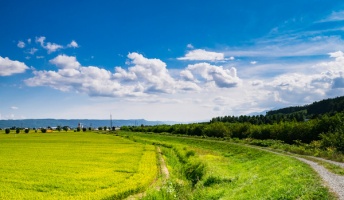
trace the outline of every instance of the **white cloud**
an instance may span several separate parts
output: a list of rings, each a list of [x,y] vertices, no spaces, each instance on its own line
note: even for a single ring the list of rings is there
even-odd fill
[[[235,57],[231,56],[230,58],[229,56],[229,60],[235,60]]]
[[[26,72],[24,71],[30,68],[27,66],[22,62],[17,61],[13,61],[11,60],[7,57],[4,58],[0,56],[0,76],[9,76],[17,73],[21,73]]]
[[[11,106],[10,108],[13,110],[17,110],[20,109],[16,106]]]
[[[191,78],[190,73],[194,76],[197,81],[204,82],[214,82],[218,87],[223,88],[228,88],[237,86],[241,81],[237,75],[237,70],[233,67],[229,69],[225,69],[221,66],[210,65],[209,63],[199,63],[197,64],[189,65],[183,73],[185,76],[185,74],[189,74],[189,78]]]
[[[187,48],[192,49],[194,49],[194,46],[191,44],[187,44]]]
[[[327,22],[340,21],[344,21],[344,11],[340,11],[336,12],[335,11],[333,12],[328,16],[324,19],[319,21],[320,22]]]
[[[45,45],[45,41],[46,37],[42,36],[40,37],[36,37],[36,43],[40,43],[41,47],[42,47],[48,51],[48,55],[49,54],[63,48],[63,46],[61,45],[59,45],[55,43],[47,42]]]
[[[73,56],[69,56],[62,54],[64,55],[59,55],[53,59],[49,61],[51,63],[59,67],[59,68],[66,69],[78,69],[80,67],[80,63],[75,59],[77,58]]]
[[[130,66],[126,69],[117,66],[114,73],[104,69],[94,66],[82,66],[74,56],[60,55],[48,61],[57,67],[57,70],[52,71],[34,71],[34,77],[24,81],[29,86],[48,86],[63,91],[74,91],[84,93],[93,96],[125,97],[140,96],[151,96],[167,94],[187,93],[192,92],[198,92],[205,88],[229,88],[236,87],[242,81],[237,77],[236,68],[226,69],[221,66],[217,66],[204,63],[189,65],[186,69],[182,70],[173,77],[166,67],[166,63],[158,59],[152,59],[146,58],[142,55],[137,53],[128,53],[128,63]]]
[[[63,46],[53,43],[48,42],[45,47],[44,45],[44,47],[47,51],[48,49],[48,54],[49,54],[58,50],[58,49],[62,49],[63,47]]]
[[[39,50],[35,48],[31,48],[27,53],[28,53],[32,55],[33,55]]]
[[[19,48],[24,48],[25,47],[25,43],[23,41],[19,41],[17,45]]]
[[[197,49],[190,51],[183,57],[176,58],[179,60],[188,60],[205,61],[220,61],[225,60],[224,55],[225,54],[221,53],[207,51],[203,49]]]
[[[78,48],[79,46],[76,41],[73,40],[70,44],[67,45],[67,47],[74,48]]]
[[[27,40],[28,44],[31,44],[31,40],[32,42],[31,38],[28,38]]]
[[[249,63],[253,65],[257,64],[257,61],[252,61]]]

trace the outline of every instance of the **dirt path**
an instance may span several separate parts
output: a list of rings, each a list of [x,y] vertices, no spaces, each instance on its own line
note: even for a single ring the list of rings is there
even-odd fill
[[[160,147],[157,147],[157,151],[159,155],[160,164],[160,168],[163,180],[164,181],[166,181],[169,177],[169,172],[164,159],[163,158],[162,153]]]
[[[245,146],[273,153],[275,154],[287,156],[295,158],[307,164],[313,168],[319,175],[321,177],[325,184],[324,185],[328,187],[332,192],[336,194],[339,200],[344,200],[344,176],[338,175],[328,171],[326,168],[313,161],[308,160],[304,158],[299,157],[297,154],[293,154],[288,152],[283,153],[279,152],[276,152],[268,149],[250,145],[243,145]],[[308,157],[326,162],[328,162],[339,166],[344,167],[344,163],[337,162],[315,157],[309,156]],[[243,144],[231,143],[237,145],[241,145]]]
[[[162,184],[157,186],[156,187],[157,190],[159,190],[161,186],[162,185],[165,184],[166,181],[169,177],[169,172],[164,159],[162,155],[162,153],[160,147],[157,146],[158,159],[159,159],[160,166],[160,170],[161,174]],[[146,193],[144,192],[136,194],[130,196],[125,199],[127,200],[133,200],[140,199],[146,195]],[[154,185],[154,184],[155,183],[151,184]]]

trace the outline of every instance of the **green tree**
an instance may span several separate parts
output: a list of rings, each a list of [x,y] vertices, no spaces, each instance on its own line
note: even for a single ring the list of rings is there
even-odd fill
[[[63,129],[63,130],[67,132],[69,128],[68,126],[64,126]]]
[[[28,128],[23,131],[27,134],[28,134],[30,130],[29,128]]]
[[[9,134],[10,133],[10,129],[8,128],[6,128],[5,131],[6,134]]]
[[[19,134],[21,130],[19,129],[21,128],[16,128],[16,134]]]
[[[46,133],[47,129],[43,128],[41,128],[41,132],[44,133]]]

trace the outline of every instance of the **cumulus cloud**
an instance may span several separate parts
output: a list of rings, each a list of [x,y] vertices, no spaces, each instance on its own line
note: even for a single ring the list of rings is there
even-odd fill
[[[229,69],[225,69],[221,66],[210,65],[209,63],[196,63],[198,64],[188,65],[188,67],[181,73],[185,76],[187,73],[190,79],[191,78],[192,81],[194,76],[197,81],[204,82],[214,82],[218,87],[223,88],[228,88],[237,86],[241,81],[237,75],[237,73],[236,68],[233,67]]]
[[[49,54],[63,48],[63,46],[55,43],[47,42],[45,45],[45,41],[46,37],[42,36],[40,37],[36,37],[36,43],[39,43],[41,46],[42,47],[48,51],[48,55]]]
[[[59,55],[53,59],[49,61],[50,63],[55,65],[59,67],[59,68],[66,69],[78,69],[80,67],[80,63],[75,59],[77,58],[73,56],[69,56],[62,54],[63,55]]]
[[[34,77],[25,80],[26,85],[34,87],[37,86],[46,86],[63,91],[73,91],[85,93],[91,96],[107,96],[111,97],[126,96],[146,96],[162,94],[182,93],[191,92],[199,92],[205,87],[229,88],[237,86],[241,81],[237,76],[236,68],[226,69],[221,66],[217,66],[204,63],[190,65],[179,73],[172,73],[168,71],[166,63],[157,58],[147,58],[140,54],[136,53],[128,53],[128,68],[116,67],[113,72],[94,66],[82,66],[74,56],[60,55],[50,60],[49,63],[56,66],[56,70],[44,71],[33,71]]]
[[[13,61],[11,60],[7,57],[4,58],[0,56],[0,76],[9,76],[13,74],[26,72],[24,71],[30,68],[27,66],[22,62],[17,61]]]
[[[19,48],[24,48],[25,47],[25,43],[23,41],[19,41],[17,45]]]
[[[176,59],[181,60],[206,61],[220,61],[225,60],[224,54],[222,53],[213,52],[204,50],[205,49],[197,49],[190,51],[183,57],[180,57]]]
[[[16,106],[11,106],[10,108],[13,110],[17,110],[20,109]]]
[[[252,61],[249,63],[253,65],[257,64],[257,61]]]
[[[78,48],[79,46],[76,41],[73,40],[70,44],[67,45],[67,47],[72,48]]]

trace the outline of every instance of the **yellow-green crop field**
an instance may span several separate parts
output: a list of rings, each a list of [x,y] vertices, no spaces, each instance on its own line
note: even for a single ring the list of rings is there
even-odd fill
[[[117,136],[106,134],[99,134],[92,132],[61,132],[59,133],[50,133],[44,134],[40,133],[18,134],[0,134],[0,199],[106,199],[123,198],[135,193],[141,192],[147,189],[157,177],[158,173],[156,151],[154,146],[134,142]]]

